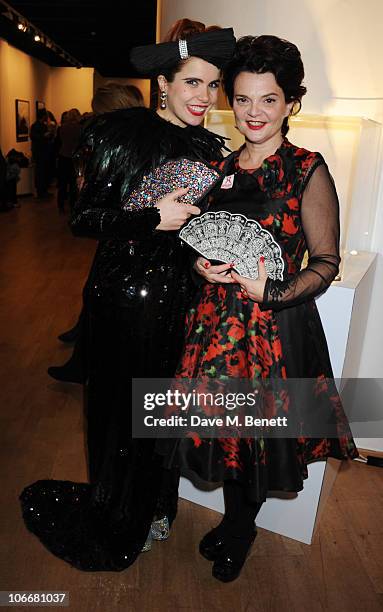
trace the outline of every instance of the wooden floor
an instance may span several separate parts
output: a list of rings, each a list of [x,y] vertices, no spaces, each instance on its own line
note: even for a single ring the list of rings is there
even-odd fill
[[[65,590],[70,592],[70,611],[77,612],[247,611],[336,611],[371,612],[383,610],[383,470],[356,463],[341,469],[312,545],[308,546],[260,529],[253,551],[239,580],[225,586],[211,577],[211,564],[199,556],[197,549],[200,537],[219,520],[216,513],[181,500],[179,514],[168,542],[156,542],[152,551],[141,555],[137,562],[124,573],[81,573],[51,555],[26,530],[20,516],[18,495],[24,486],[40,478],[85,480],[85,468],[82,426],[82,390],[80,386],[55,383],[45,374],[47,366],[64,362],[71,351],[57,341],[56,336],[73,324],[80,307],[81,291],[95,246],[91,241],[74,239],[68,230],[66,217],[58,215],[54,202],[39,203],[31,199],[22,201],[21,208],[0,215],[0,265],[1,435],[0,446],[1,468],[0,565],[0,590]]]

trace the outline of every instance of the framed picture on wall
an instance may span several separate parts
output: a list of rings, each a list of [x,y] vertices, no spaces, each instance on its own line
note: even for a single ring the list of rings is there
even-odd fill
[[[36,100],[35,107],[36,105],[35,111],[36,109],[36,118],[37,120],[37,115],[39,110],[47,108],[45,106],[45,102]]]
[[[29,137],[30,119],[30,106],[29,101],[24,100],[16,99],[16,141],[19,142],[27,141]]]

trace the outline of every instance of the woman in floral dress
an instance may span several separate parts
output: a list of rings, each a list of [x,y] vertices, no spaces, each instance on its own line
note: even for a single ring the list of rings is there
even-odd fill
[[[224,71],[224,87],[235,114],[236,126],[245,138],[245,145],[218,165],[225,170],[226,179],[213,193],[208,210],[240,214],[257,222],[270,233],[281,250],[283,273],[279,279],[268,278],[263,256],[259,257],[259,276],[255,281],[234,272],[235,263],[216,265],[199,256],[194,267],[204,280],[187,318],[187,337],[177,377],[227,380],[234,377],[250,380],[253,385],[280,380],[310,380],[313,401],[310,414],[319,421],[330,416],[334,425],[332,434],[325,437],[314,437],[302,434],[285,438],[264,436],[209,439],[193,434],[181,441],[179,447],[179,463],[207,481],[224,482],[225,513],[222,522],[204,537],[200,544],[200,553],[213,562],[213,577],[228,582],[238,576],[256,535],[254,520],[269,490],[300,491],[308,475],[307,463],[332,456],[339,459],[355,458],[358,454],[334,384],[326,340],[314,298],[326,290],[339,271],[339,205],[334,185],[322,155],[292,145],[286,138],[289,116],[300,110],[301,100],[307,89],[302,85],[304,71],[300,54],[295,45],[273,36],[246,37],[238,40],[235,55]],[[279,395],[279,407],[274,406],[274,411],[305,419],[307,395],[297,395],[290,391]],[[309,256],[307,267],[301,270],[302,260],[307,249]]]

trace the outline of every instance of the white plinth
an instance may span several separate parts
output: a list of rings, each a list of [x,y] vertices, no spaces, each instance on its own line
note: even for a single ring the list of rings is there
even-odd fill
[[[33,193],[33,170],[31,166],[25,168],[21,168],[20,179],[17,185],[17,195],[29,195]]]
[[[327,339],[335,378],[348,377],[357,377],[361,342],[366,323],[374,274],[375,253],[360,253],[354,256],[345,255],[341,281],[335,281],[324,295],[319,297],[317,302]],[[319,461],[309,465],[309,477],[304,483],[304,490],[297,494],[284,494],[268,497],[257,518],[257,525],[276,533],[310,544],[319,521],[320,515],[328,497],[341,462],[330,458],[326,461]],[[197,488],[187,478],[181,478],[180,489],[180,497],[222,513],[224,509],[222,487],[211,491],[203,491]]]

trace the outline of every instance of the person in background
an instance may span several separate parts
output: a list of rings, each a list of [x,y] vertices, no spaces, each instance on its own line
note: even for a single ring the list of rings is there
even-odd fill
[[[29,161],[27,157],[21,152],[11,149],[6,156],[6,183],[5,188],[6,204],[13,208],[19,206],[17,198],[17,184],[20,180],[21,167],[22,168],[28,167]]]
[[[30,135],[32,146],[32,158],[35,165],[35,186],[38,199],[46,199],[52,195],[48,192],[48,187],[50,180],[50,155],[54,136],[51,128],[48,128],[48,113],[46,109],[39,109],[37,112],[37,119],[32,125],[30,131]]]
[[[58,126],[56,119],[53,113],[49,110],[47,110],[47,125],[48,131],[50,135],[49,140],[48,163],[48,185],[50,186],[55,183],[57,176],[57,153],[55,145],[56,138]]]
[[[55,136],[57,129],[57,122],[55,117],[53,113],[49,110],[47,110],[47,122],[48,128]]]
[[[123,108],[130,108],[140,106],[144,106],[144,101],[141,91],[136,87],[132,85],[123,85],[111,82],[108,85],[98,88],[92,100],[92,109],[95,114],[100,114]]]
[[[88,352],[86,314],[85,303],[86,305],[86,289],[91,277],[92,267],[83,291],[83,307],[76,323],[74,327],[67,331],[59,335],[59,339],[65,343],[75,343],[72,354],[68,361],[61,366],[50,366],[47,371],[49,376],[58,381],[81,384],[85,382],[87,374]],[[123,85],[111,83],[107,86],[98,88],[92,100],[92,107],[94,114],[98,115],[103,113],[140,106],[144,106],[143,96],[138,88],[130,85]],[[84,156],[79,170],[83,176],[86,160],[86,156]],[[82,181],[82,175],[78,178]],[[81,188],[80,184],[77,188]]]
[[[64,111],[61,115],[60,123],[57,127],[55,138],[54,140],[53,153],[55,160],[58,160],[58,157],[61,146],[61,139],[60,137],[61,127],[65,121],[67,115],[67,111]]]
[[[90,111],[89,111],[82,113],[81,122],[83,124],[93,117],[94,115],[94,113]]]
[[[7,206],[6,199],[6,161],[0,148],[0,212],[7,212],[11,209]]]
[[[76,150],[79,142],[81,131],[81,113],[77,108],[73,108],[66,112],[64,122],[61,124],[59,136],[60,142],[60,148],[58,154],[57,177],[57,201],[59,212],[64,214],[65,210],[65,200],[68,193],[70,210],[72,210],[78,194],[77,190],[76,173],[73,158],[74,151]]]

